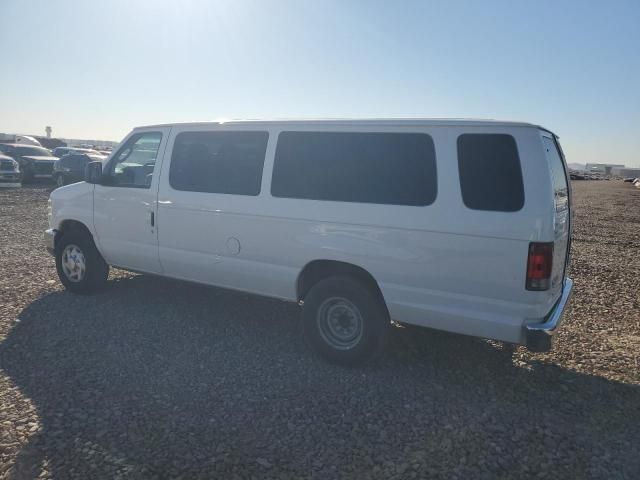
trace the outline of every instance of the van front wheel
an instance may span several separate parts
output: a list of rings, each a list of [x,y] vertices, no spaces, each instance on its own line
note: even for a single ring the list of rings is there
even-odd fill
[[[95,246],[92,238],[87,233],[80,231],[71,231],[64,234],[56,244],[55,255],[57,273],[66,289],[78,294],[90,294],[100,289],[106,282],[109,271],[109,267]]]
[[[306,340],[316,352],[329,361],[344,365],[354,365],[362,363],[381,351],[386,343],[390,327],[390,323],[385,305],[377,293],[355,279],[349,277],[335,276],[320,281],[314,285],[304,299],[303,308],[303,327]]]

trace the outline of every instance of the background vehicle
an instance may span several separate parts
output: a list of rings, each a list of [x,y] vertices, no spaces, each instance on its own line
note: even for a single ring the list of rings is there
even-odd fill
[[[87,154],[104,156],[103,154],[95,150],[87,148],[75,147],[58,147],[53,150],[53,155],[56,157],[61,158],[66,155],[71,154]]]
[[[21,175],[18,162],[12,158],[5,155],[0,155],[0,187],[21,187]]]
[[[29,182],[36,178],[51,178],[53,171],[53,165],[57,158],[51,155],[50,151],[42,147],[19,144],[0,144],[0,151],[6,155],[13,158],[19,163],[23,182]]]
[[[31,136],[23,135],[16,135],[15,138],[14,142],[17,144],[27,145],[38,146],[42,146],[40,142],[38,140]]]
[[[243,122],[159,125],[135,129],[104,166],[99,161],[89,165],[87,182],[53,191],[47,245],[55,254],[59,278],[69,290],[88,294],[106,281],[109,265],[263,295],[302,304],[304,332],[310,344],[324,357],[340,363],[356,363],[376,353],[384,346],[391,320],[465,334],[522,344],[535,351],[548,351],[571,292],[573,282],[566,277],[571,226],[568,173],[556,136],[547,130],[524,122],[414,120]]]
[[[86,165],[92,161],[103,161],[104,157],[99,155],[83,154],[67,154],[54,163],[53,172],[53,178],[58,186],[62,186],[84,180],[85,170]]]

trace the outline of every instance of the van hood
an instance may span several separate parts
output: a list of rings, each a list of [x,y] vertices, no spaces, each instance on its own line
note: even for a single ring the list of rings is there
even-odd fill
[[[84,182],[79,182],[54,189],[49,196],[52,202],[73,202],[88,195],[92,196],[95,185]],[[86,205],[82,202],[83,207]]]

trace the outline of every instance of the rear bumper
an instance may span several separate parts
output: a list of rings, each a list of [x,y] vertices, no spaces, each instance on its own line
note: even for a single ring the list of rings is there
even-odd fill
[[[529,324],[525,326],[525,344],[528,349],[533,352],[544,352],[549,351],[552,347],[553,336],[558,329],[562,321],[564,312],[569,303],[573,287],[573,280],[567,277],[564,282],[562,294],[559,300],[543,322]]]
[[[55,238],[57,233],[57,229],[47,229],[44,233],[44,237],[43,239],[45,247],[48,252],[53,255],[55,254]]]

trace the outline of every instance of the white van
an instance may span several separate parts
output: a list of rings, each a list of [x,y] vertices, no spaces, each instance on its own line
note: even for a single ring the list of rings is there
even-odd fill
[[[36,139],[34,137],[23,135],[16,135],[14,141],[16,144],[20,144],[36,146],[42,147],[41,143]]]
[[[382,349],[392,321],[525,345],[533,351],[548,351],[570,296],[573,281],[566,277],[571,235],[571,199],[566,164],[556,136],[540,126],[512,122],[414,119],[408,120],[302,121],[249,121],[157,125],[133,129],[104,165],[97,161],[88,165],[86,181],[54,190],[51,194],[46,246],[55,256],[58,275],[67,289],[81,294],[95,291],[105,283],[110,266],[253,293],[300,303],[305,334],[311,345],[327,359],[348,365],[361,361]]]

